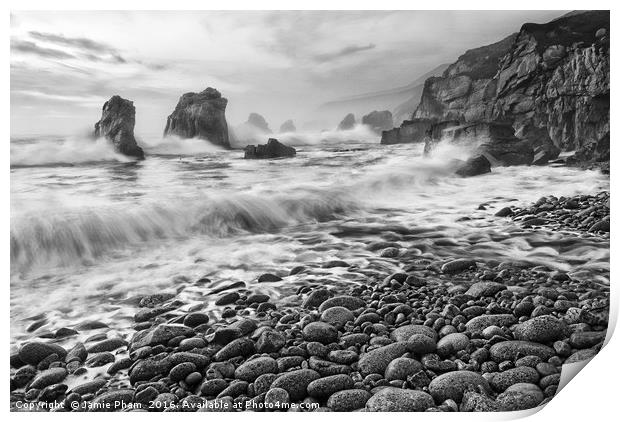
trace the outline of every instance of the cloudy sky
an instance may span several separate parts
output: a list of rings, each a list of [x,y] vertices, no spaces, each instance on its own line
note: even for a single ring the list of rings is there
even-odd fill
[[[452,62],[467,49],[495,42],[516,31],[526,22],[546,22],[564,13],[560,11],[507,11],[487,12],[465,11],[359,11],[151,12],[66,12],[13,12],[11,18],[11,135],[38,134],[71,134],[86,131],[98,120],[103,102],[115,93],[132,100],[137,108],[136,134],[157,134],[163,131],[165,121],[183,92],[202,90],[208,86],[217,87],[229,101],[227,116],[232,125],[245,121],[249,112],[260,112],[274,128],[290,117],[300,124],[313,119],[312,113],[321,103],[343,97],[406,85],[439,64]]]

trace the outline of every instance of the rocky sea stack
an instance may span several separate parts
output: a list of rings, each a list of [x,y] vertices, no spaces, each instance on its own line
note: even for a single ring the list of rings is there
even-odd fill
[[[296,151],[295,148],[282,144],[276,139],[270,138],[266,145],[256,145],[258,146],[250,145],[246,146],[244,150],[245,152],[244,159],[264,159],[269,158],[292,157],[296,155]]]
[[[138,146],[134,136],[135,116],[135,108],[132,101],[126,100],[116,94],[103,104],[101,119],[94,126],[94,137],[104,137],[112,142],[116,151],[122,154],[140,159],[144,159],[144,153],[141,147]]]
[[[545,24],[524,24],[519,32],[494,44],[467,51],[440,76],[427,79],[420,102],[410,121],[405,121],[398,130],[384,133],[382,143],[439,141],[444,133],[433,126],[453,122],[452,126],[467,125],[484,122],[506,122],[514,128],[514,143],[528,141],[515,148],[521,150],[527,148],[534,152],[528,165],[538,160],[540,164],[556,157],[560,151],[576,151],[571,162],[579,164],[609,162],[609,100],[610,90],[609,11],[591,11],[570,14]]]
[[[338,130],[349,130],[355,127],[356,122],[354,114],[350,113],[348,113],[339,124],[338,126]]]
[[[367,115],[363,116],[362,120],[362,124],[367,125],[374,131],[379,134],[383,131],[387,131],[393,128],[393,120],[391,112],[387,110],[382,111],[373,111]]]
[[[250,113],[250,114],[246,123],[258,129],[264,133],[268,134],[272,133],[266,120],[263,116],[257,113]]]
[[[228,102],[227,98],[223,98],[220,92],[210,87],[199,93],[186,93],[182,95],[172,114],[168,117],[166,126],[164,132],[164,136],[171,135],[175,135],[184,138],[199,138],[207,140],[214,144],[226,148],[230,148],[228,129],[225,114],[225,110]]]

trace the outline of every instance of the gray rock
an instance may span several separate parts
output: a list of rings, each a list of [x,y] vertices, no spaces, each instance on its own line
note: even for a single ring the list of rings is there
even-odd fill
[[[194,330],[184,325],[178,324],[160,324],[154,328],[137,332],[134,336],[131,342],[131,349],[135,350],[145,346],[151,346],[159,344],[166,345],[168,341],[176,337],[189,337],[195,334]]]
[[[541,343],[546,343],[563,339],[567,336],[568,328],[565,322],[549,315],[544,315],[538,317],[532,318],[516,326],[514,330],[514,335],[516,339]]]
[[[29,389],[42,389],[53,384],[57,384],[64,380],[67,375],[66,369],[61,367],[62,368],[51,368],[43,371],[36,376],[31,383]]]
[[[290,403],[290,398],[289,393],[285,390],[281,388],[271,388],[265,395],[264,404],[268,409],[281,410],[286,410],[286,406]]]
[[[285,390],[289,393],[290,399],[294,401],[301,400],[306,397],[308,385],[313,381],[320,378],[320,374],[315,371],[310,369],[300,369],[282,374],[271,383],[271,388],[281,388]]]
[[[437,345],[434,339],[424,334],[414,334],[407,340],[409,351],[417,355],[422,355],[433,352],[437,349]]]
[[[372,396],[368,391],[359,389],[347,389],[349,390],[338,391],[330,396],[327,401],[327,406],[336,412],[349,412],[364,408],[367,402]]]
[[[432,380],[429,386],[429,392],[437,402],[441,403],[450,398],[459,404],[462,400],[464,392],[471,388],[475,391],[480,387],[487,391],[491,391],[487,380],[477,373],[469,371],[453,371],[438,376]]]
[[[104,412],[108,412],[122,409],[123,405],[131,404],[134,394],[134,389],[119,389],[117,390],[113,390],[102,394],[93,399],[91,403],[93,411]]]
[[[264,159],[288,157],[292,157],[296,155],[296,151],[295,148],[282,144],[276,138],[270,138],[266,144],[262,145],[249,145],[244,148],[244,159]]]
[[[327,309],[321,313],[321,321],[325,322],[332,325],[338,329],[341,329],[348,321],[352,321],[356,318],[352,311],[344,307],[340,306],[336,306]]]
[[[101,119],[94,125],[94,137],[104,137],[111,141],[116,151],[122,154],[140,159],[144,159],[144,151],[138,146],[134,136],[135,118],[135,108],[132,101],[127,100],[115,95],[103,104]]]
[[[25,363],[35,365],[35,366],[44,359],[50,355],[54,354],[58,355],[59,358],[64,359],[67,354],[66,350],[60,346],[52,343],[32,342],[24,345],[19,349],[18,354],[20,360]]]
[[[555,355],[554,349],[543,344],[525,341],[514,340],[512,341],[505,341],[494,344],[490,349],[491,358],[498,363],[506,360],[515,361],[517,358],[530,355],[537,356],[544,361]]]
[[[474,284],[469,288],[465,294],[472,296],[476,298],[489,297],[493,297],[499,292],[508,288],[500,283],[488,281],[478,282]]]
[[[404,357],[400,357],[392,360],[388,365],[385,371],[384,378],[389,381],[396,380],[407,380],[407,377],[414,374],[423,369],[423,367],[421,363],[414,359]]]
[[[261,375],[269,373],[274,373],[278,372],[278,366],[275,359],[268,357],[258,357],[245,362],[235,370],[235,378],[250,382],[252,382]]]
[[[222,361],[230,359],[237,356],[249,356],[255,352],[255,346],[253,341],[245,337],[234,340],[225,346],[216,353],[214,357],[215,361]]]
[[[456,259],[458,260],[453,260],[446,263],[441,267],[441,272],[448,274],[453,274],[458,273],[464,271],[468,269],[474,269],[478,266],[475,261],[468,259]]]
[[[515,316],[511,314],[493,314],[491,315],[481,315],[472,319],[466,323],[466,329],[472,333],[481,332],[487,328],[493,326],[504,327],[511,326],[517,322],[517,320]]]
[[[168,117],[163,136],[174,135],[184,138],[199,138],[207,140],[212,143],[226,148],[230,148],[228,128],[225,116],[225,111],[228,101],[215,89],[210,87],[199,93],[186,93],[182,95],[173,113]]]
[[[317,398],[326,398],[338,391],[345,390],[353,388],[354,384],[353,380],[349,375],[339,374],[320,378],[311,382],[306,389],[309,396]]]
[[[394,329],[390,335],[391,339],[397,342],[406,341],[410,339],[413,335],[417,334],[421,334],[426,336],[436,341],[437,339],[437,335],[436,331],[429,327],[422,325],[407,325]]]
[[[81,396],[88,394],[93,394],[106,385],[107,381],[104,379],[95,379],[95,380],[83,383],[76,386],[71,389],[71,392],[78,394]]]
[[[465,349],[469,346],[470,342],[469,338],[465,334],[461,333],[453,333],[445,336],[441,338],[437,344],[437,352],[441,357],[446,358],[453,355],[457,352]]]
[[[405,342],[399,342],[383,346],[361,355],[358,364],[359,371],[365,376],[373,373],[380,374],[384,374],[391,361],[401,356],[408,351],[408,344]]]
[[[362,299],[358,297],[350,296],[337,296],[326,300],[319,306],[319,310],[321,313],[328,309],[332,307],[341,306],[353,311],[366,306],[366,302]]]
[[[493,376],[490,382],[491,386],[497,391],[501,392],[505,390],[509,387],[515,384],[522,383],[536,384],[539,380],[539,375],[537,370],[528,366],[521,366],[498,373]]]
[[[536,384],[520,383],[511,386],[504,392],[497,397],[496,401],[501,411],[513,411],[530,409],[538,406],[545,398],[543,393]]]
[[[306,325],[303,330],[303,336],[305,340],[311,342],[316,341],[325,344],[329,344],[338,341],[338,333],[337,329],[333,326],[324,322],[313,322]]]
[[[110,352],[119,348],[127,346],[128,343],[124,340],[119,338],[113,338],[107,339],[96,343],[92,345],[87,348],[87,352],[89,353]]]
[[[432,397],[428,394],[424,392],[416,390],[407,390],[390,387],[386,387],[373,395],[366,403],[366,410],[374,412],[422,412],[435,405]]]

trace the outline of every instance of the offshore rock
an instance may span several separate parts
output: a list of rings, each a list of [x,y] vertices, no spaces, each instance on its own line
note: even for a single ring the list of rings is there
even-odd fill
[[[271,158],[292,157],[296,155],[296,151],[294,147],[287,146],[281,143],[276,139],[270,138],[266,145],[256,145],[258,146],[250,145],[246,146],[244,150],[245,154],[244,159],[264,159]]]
[[[116,94],[103,104],[101,119],[94,125],[94,137],[104,137],[112,142],[116,151],[122,154],[140,159],[144,159],[144,151],[138,146],[134,136],[135,118],[135,108],[132,101],[126,100]]]

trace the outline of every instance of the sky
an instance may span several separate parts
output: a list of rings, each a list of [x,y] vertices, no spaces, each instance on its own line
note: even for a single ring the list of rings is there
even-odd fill
[[[345,97],[404,86],[442,63],[451,63],[467,50],[495,42],[518,30],[526,22],[545,23],[561,15],[566,11],[172,11],[38,11],[11,13],[11,135],[70,135],[88,131],[99,118],[103,102],[116,94],[133,101],[136,108],[136,134],[162,134],[168,116],[183,93],[201,91],[209,86],[216,88],[229,100],[226,116],[230,126],[244,122],[250,112],[259,112],[275,129],[286,119],[293,119],[299,127],[315,118],[313,114],[321,103]]]

